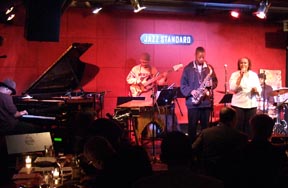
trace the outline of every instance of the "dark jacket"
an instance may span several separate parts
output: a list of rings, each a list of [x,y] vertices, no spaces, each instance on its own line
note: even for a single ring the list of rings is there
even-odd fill
[[[198,72],[196,64],[194,62],[191,62],[187,65],[184,68],[180,82],[180,88],[181,92],[186,98],[186,105],[188,109],[193,108],[200,108],[211,107],[212,103],[213,93],[213,89],[217,88],[218,82],[216,75],[212,66],[210,65],[204,64],[203,67],[201,74]],[[202,82],[207,76],[210,71],[211,70],[207,67],[209,66],[212,70],[212,74],[209,79],[212,79],[212,88],[209,88],[210,92],[210,97],[205,97],[201,100],[199,104],[193,104],[192,99],[191,91],[193,90],[197,90],[201,84]]]

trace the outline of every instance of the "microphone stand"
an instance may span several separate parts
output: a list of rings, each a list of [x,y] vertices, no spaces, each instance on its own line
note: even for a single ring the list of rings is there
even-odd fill
[[[263,111],[264,115],[266,113],[268,113],[266,107],[265,109],[265,105],[266,101],[268,106],[268,101],[265,100],[267,100],[266,97],[267,99],[266,94],[266,78],[265,71],[262,73],[264,74],[263,77],[263,92],[262,90],[263,96]]]
[[[226,96],[227,93],[227,66],[225,63],[224,67],[225,71],[225,79],[224,90]],[[226,103],[224,103],[225,108],[226,107]]]
[[[155,151],[155,137],[157,134],[157,132],[155,136],[155,134],[156,130],[157,131],[156,127],[155,114],[155,108],[154,104],[155,104],[159,114],[160,112],[159,105],[158,105],[155,94],[155,87],[153,87],[152,90],[152,96],[151,94],[152,99],[153,103],[152,101],[153,106],[152,115],[152,161],[153,163],[157,162]]]
[[[177,96],[173,99],[175,100],[178,107],[179,111],[182,117],[183,115],[183,113],[178,101]]]
[[[210,99],[211,103],[211,107],[210,120],[210,124],[209,122],[210,126],[213,124],[214,107],[214,98],[213,89],[212,85],[210,90],[211,94]]]

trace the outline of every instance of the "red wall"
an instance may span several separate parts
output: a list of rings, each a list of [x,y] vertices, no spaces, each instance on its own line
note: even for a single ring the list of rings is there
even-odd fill
[[[19,94],[27,88],[65,51],[72,42],[88,42],[94,45],[81,57],[82,61],[99,66],[100,71],[91,82],[84,86],[84,91],[105,91],[103,114],[109,113],[113,114],[115,109],[117,96],[126,96],[128,92],[128,87],[125,80],[130,68],[136,64],[140,53],[146,51],[151,54],[152,62],[161,72],[170,69],[173,65],[181,63],[185,65],[194,58],[194,49],[200,45],[206,48],[207,54],[207,61],[214,66],[219,82],[217,90],[224,91],[224,64],[227,64],[228,79],[233,71],[237,69],[236,65],[239,57],[246,56],[252,60],[252,70],[258,72],[260,68],[276,70],[282,70],[282,81],[284,87],[286,53],[285,49],[273,48],[266,47],[265,32],[277,32],[282,29],[282,24],[269,24],[264,21],[252,20],[241,21],[218,15],[212,18],[188,15],[161,15],[125,13],[103,13],[99,15],[88,14],[84,9],[68,9],[61,17],[60,42],[37,42],[27,41],[24,37],[24,26],[6,25],[1,25],[0,35],[5,38],[4,44],[0,48],[0,54],[7,54],[7,59],[0,59],[0,81],[9,76],[17,82],[17,93]],[[194,40],[193,45],[145,45],[140,42],[140,35],[143,33],[171,34],[192,35]],[[177,72],[169,73],[168,84],[175,83],[175,87],[179,85],[182,69]],[[180,123],[187,123],[186,108],[183,99],[177,99],[185,116],[180,117],[178,105],[176,111]],[[215,91],[215,103],[219,102],[223,95]]]

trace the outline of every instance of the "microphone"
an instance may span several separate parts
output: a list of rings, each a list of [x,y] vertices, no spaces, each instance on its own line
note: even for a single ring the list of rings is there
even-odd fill
[[[224,68],[227,69],[227,64],[224,64]]]
[[[7,58],[7,55],[1,55],[0,58]]]

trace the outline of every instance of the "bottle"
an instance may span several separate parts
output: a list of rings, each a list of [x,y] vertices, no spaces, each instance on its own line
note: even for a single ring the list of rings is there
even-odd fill
[[[45,144],[44,149],[44,155],[46,158],[49,154],[47,146]]]
[[[72,160],[72,166],[71,164],[72,170],[72,179],[75,180],[79,180],[81,177],[81,170],[79,162],[80,164],[80,162],[78,157],[76,156],[74,156]]]
[[[55,152],[53,146],[54,145],[50,145],[48,149],[48,156],[51,157],[55,157]]]

